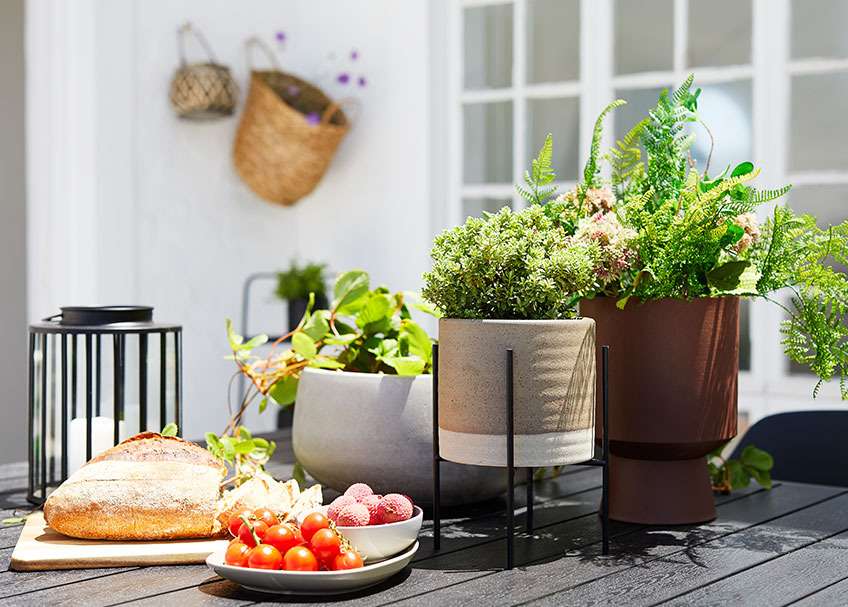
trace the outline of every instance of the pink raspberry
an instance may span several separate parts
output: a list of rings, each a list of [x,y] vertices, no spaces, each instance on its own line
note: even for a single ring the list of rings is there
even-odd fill
[[[329,519],[335,522],[342,508],[351,504],[357,503],[353,497],[343,495],[338,497],[332,502],[328,508],[327,515]]]
[[[354,503],[343,507],[339,513],[336,522],[339,527],[359,527],[368,525],[370,517],[367,507],[359,503]]]
[[[368,509],[370,517],[369,521],[369,525],[381,524],[378,513],[378,506],[382,498],[380,495],[373,494],[365,497],[363,499],[360,503]]]
[[[369,495],[373,495],[373,491],[367,484],[361,483],[357,483],[352,485],[345,491],[344,495],[346,496],[353,497],[357,502],[361,502],[363,498]]]
[[[410,499],[403,495],[399,494],[386,494],[380,501],[378,505],[378,517],[382,523],[390,523],[408,520],[412,516],[413,510],[413,505]]]

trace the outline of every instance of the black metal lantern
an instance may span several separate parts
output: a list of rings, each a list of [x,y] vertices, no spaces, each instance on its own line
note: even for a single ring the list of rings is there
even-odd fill
[[[181,326],[154,323],[152,306],[108,306],[104,307],[61,307],[62,313],[29,327],[29,474],[28,499],[34,503],[43,503],[49,493],[94,455],[139,432],[147,430],[159,431],[171,421],[181,426]]]

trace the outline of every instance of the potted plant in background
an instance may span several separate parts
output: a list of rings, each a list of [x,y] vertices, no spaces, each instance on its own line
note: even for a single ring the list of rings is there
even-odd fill
[[[287,302],[287,331],[293,331],[298,325],[305,312],[310,293],[314,293],[315,300],[314,304],[316,308],[327,308],[325,271],[327,267],[325,263],[307,263],[303,266],[298,265],[296,261],[292,260],[287,270],[278,272],[275,296],[282,300]]]
[[[412,319],[411,309],[434,313],[432,308],[419,302],[413,293],[392,293],[383,286],[372,290],[367,272],[352,271],[339,275],[334,286],[334,298],[329,308],[314,310],[311,299],[299,324],[290,334],[279,338],[274,347],[290,338],[292,347],[277,355],[274,349],[266,359],[251,356],[250,350],[263,342],[263,338],[246,343],[230,329],[231,344],[239,370],[251,379],[251,387],[242,402],[239,416],[253,399],[261,395],[260,411],[266,407],[269,398],[280,405],[292,404],[296,397],[292,441],[298,462],[295,478],[302,477],[304,469],[323,485],[342,491],[355,482],[365,482],[380,494],[402,490],[420,505],[432,502],[432,341],[423,328]],[[444,503],[461,504],[489,499],[504,492],[502,476],[489,469],[455,465],[444,467]]]
[[[848,304],[848,281],[828,264],[848,258],[848,223],[822,230],[816,227],[814,217],[794,215],[790,209],[777,207],[762,227],[753,212],[762,204],[785,195],[790,186],[767,192],[747,185],[760,171],[746,161],[711,178],[708,161],[702,171],[687,153],[695,137],[684,132],[685,123],[700,121],[691,75],[671,96],[664,90],[649,117],[636,125],[607,155],[611,175],[607,183],[600,178],[599,150],[603,117],[623,100],[606,107],[598,119],[582,182],[574,189],[552,200],[551,144],[547,141],[520,191],[533,204],[542,205],[547,217],[572,240],[598,243],[604,263],[592,284],[581,292],[580,313],[598,320],[598,342],[611,345],[611,518],[650,524],[694,523],[716,518],[705,456],[737,434],[738,297],[765,297],[786,310],[783,345],[791,359],[808,364],[820,379],[818,386],[838,373],[843,399],[848,393],[845,382],[848,365],[848,331],[842,319]],[[767,466],[735,466],[769,486]],[[771,295],[786,287],[794,293],[789,308]]]
[[[515,465],[523,467],[573,463],[591,459],[594,450],[595,324],[591,318],[575,318],[574,296],[592,284],[599,257],[597,243],[572,240],[536,205],[514,214],[508,207],[482,218],[469,218],[465,224],[444,232],[436,238],[431,253],[434,268],[424,276],[422,295],[444,314],[439,321],[439,441],[441,456],[453,462],[502,467],[506,465],[506,349],[514,349],[514,397]]]

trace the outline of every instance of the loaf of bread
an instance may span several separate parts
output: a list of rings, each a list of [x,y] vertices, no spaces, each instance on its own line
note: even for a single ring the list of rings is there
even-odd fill
[[[180,438],[145,431],[96,456],[74,473],[48,497],[44,506],[44,519],[54,530],[72,537],[88,539],[127,540],[164,540],[211,537],[213,531],[221,482],[227,472],[223,463],[200,446]]]

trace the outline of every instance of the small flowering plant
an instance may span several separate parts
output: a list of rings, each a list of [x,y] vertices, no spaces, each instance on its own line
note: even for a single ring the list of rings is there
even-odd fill
[[[591,152],[580,184],[557,197],[551,168],[552,146],[550,134],[518,191],[525,199],[540,207],[570,242],[589,242],[597,245],[593,282],[580,292],[581,297],[614,296],[622,309],[631,298],[642,301],[665,298],[686,299],[717,296],[765,297],[784,309],[788,316],[781,329],[786,354],[820,376],[814,396],[823,382],[839,374],[842,398],[848,398],[848,329],[844,321],[848,306],[848,278],[833,269],[832,263],[848,263],[848,222],[822,230],[816,226],[816,217],[795,215],[788,207],[777,207],[761,227],[754,211],[762,204],[784,196],[791,187],[760,191],[748,184],[760,173],[749,161],[710,177],[710,155],[702,171],[688,153],[695,136],[684,131],[687,122],[702,122],[696,107],[700,89],[691,93],[692,75],[671,95],[663,90],[656,107],[604,156],[611,176],[602,180],[599,151],[604,117],[624,101],[618,100],[606,108],[596,121]],[[772,294],[785,288],[792,291],[791,304],[786,306]]]

